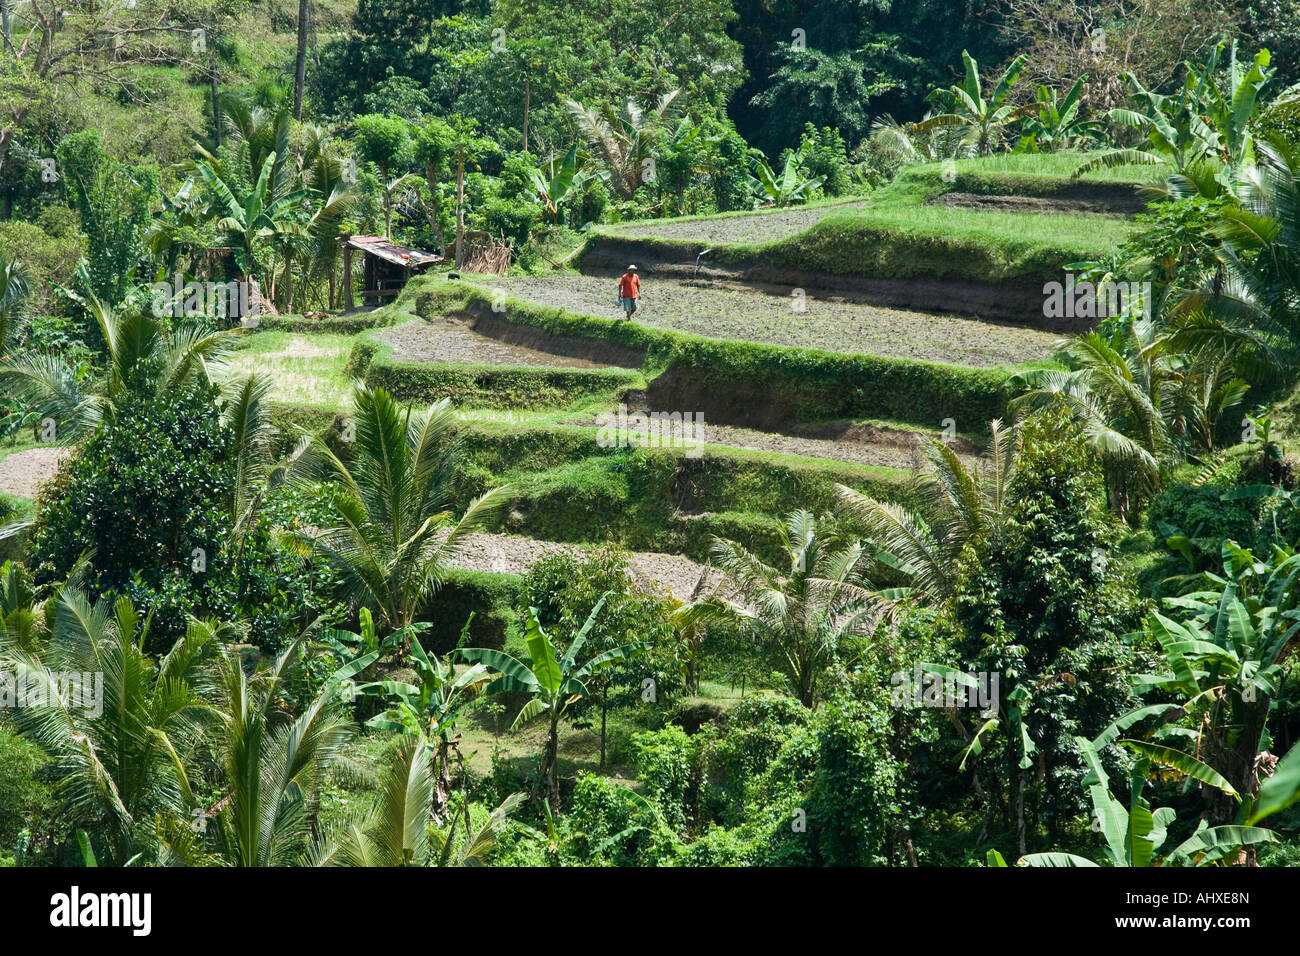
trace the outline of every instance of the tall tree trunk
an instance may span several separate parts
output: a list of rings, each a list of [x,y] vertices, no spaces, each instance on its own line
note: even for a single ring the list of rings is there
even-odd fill
[[[1025,777],[1023,771],[1017,768],[1015,779],[1016,794],[1015,799],[1016,829],[1018,850],[1021,857],[1027,855],[1025,808]]]
[[[599,769],[604,769],[606,765],[606,737],[607,721],[608,699],[608,683],[606,680],[602,687],[601,716],[600,746]]]
[[[293,114],[294,119],[301,120],[305,81],[306,59],[310,13],[310,7],[309,0],[299,0],[298,31],[295,71],[295,90]]]
[[[291,255],[286,251],[285,257],[284,274],[285,296],[285,314],[292,314],[293,296],[293,291],[291,271]]]
[[[4,50],[11,55],[16,55],[11,39],[10,20],[10,0],[0,0],[0,34],[2,34]]]
[[[558,716],[552,719],[543,758],[543,773],[545,780],[547,802],[551,810],[552,815],[558,817],[560,810],[560,797],[558,785],[557,760],[558,754]]]
[[[447,741],[440,739],[436,748],[434,757],[435,769],[435,781],[430,808],[431,818],[440,826],[444,821],[451,788],[449,769],[449,746]]]
[[[524,81],[524,101],[522,130],[523,150],[524,154],[529,152],[529,125],[531,93],[531,85],[530,80],[526,77]]]
[[[431,228],[439,240],[439,254],[445,261],[447,252],[446,237],[439,223],[441,208],[437,174],[437,165],[431,160],[426,166],[426,181],[429,189],[430,197],[431,215],[426,216],[429,220]]]
[[[464,225],[464,149],[458,149],[456,226],[455,265],[461,267],[463,261]]]

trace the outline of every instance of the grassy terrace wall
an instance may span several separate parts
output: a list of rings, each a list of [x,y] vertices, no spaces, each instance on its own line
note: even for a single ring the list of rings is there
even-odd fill
[[[745,342],[717,340],[551,308],[509,298],[505,313],[494,313],[512,323],[537,327],[559,337],[604,340],[646,354],[647,402],[650,408],[701,411],[709,422],[775,429],[793,423],[870,417],[890,419],[937,429],[948,416],[960,422],[986,422],[1002,414],[1008,396],[1004,383],[1014,369],[978,369],[934,363]],[[421,306],[437,313],[491,314],[492,291],[488,286],[427,280]],[[374,382],[383,383],[390,374],[382,363]],[[369,362],[372,371],[380,360],[377,353]]]
[[[707,558],[711,534],[732,537],[774,560],[778,551],[776,516],[800,507],[822,512],[834,507],[834,485],[839,482],[888,500],[909,502],[915,492],[910,472],[753,451],[708,448],[694,458],[679,448],[601,447],[595,429],[572,426],[531,427],[474,422],[460,428],[462,454],[454,484],[454,507],[462,511],[471,499],[500,484],[513,484],[518,494],[495,528],[545,540],[593,544],[608,539],[628,549],[686,554],[701,561]],[[325,410],[283,404],[273,406],[273,422],[281,431],[278,453],[291,449],[303,428],[320,434],[346,460],[349,448],[341,440],[342,416]]]
[[[364,377],[367,384],[384,388],[400,400],[426,403],[449,397],[454,406],[503,409],[520,408],[561,408],[596,397],[615,398],[630,388],[643,384],[643,378],[638,372],[621,369],[555,369],[514,366],[467,365],[444,363],[409,363],[396,360],[390,347],[363,337],[354,345],[346,367],[347,374]]]

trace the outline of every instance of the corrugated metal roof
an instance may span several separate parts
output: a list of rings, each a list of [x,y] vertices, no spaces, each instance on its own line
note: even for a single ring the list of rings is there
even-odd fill
[[[425,251],[409,249],[399,246],[382,236],[354,236],[341,240],[347,245],[378,257],[396,265],[411,267],[417,267],[443,262],[442,257]]]

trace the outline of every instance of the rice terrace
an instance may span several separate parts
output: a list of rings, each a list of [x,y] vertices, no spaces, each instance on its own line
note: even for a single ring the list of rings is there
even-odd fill
[[[1300,68],[1297,5],[1149,0],[973,0],[959,16],[932,2],[359,2],[0,0],[0,869],[152,867],[1197,867],[1275,870],[1300,863],[1300,631]],[[1188,918],[1248,919],[1250,900],[1233,897]],[[1103,903],[1097,925],[1146,910]]]

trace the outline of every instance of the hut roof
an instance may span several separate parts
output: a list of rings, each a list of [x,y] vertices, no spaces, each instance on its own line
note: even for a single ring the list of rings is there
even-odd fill
[[[420,267],[443,262],[442,257],[432,253],[402,247],[381,236],[350,236],[339,239],[346,245],[385,260],[393,264],[408,267]]]

